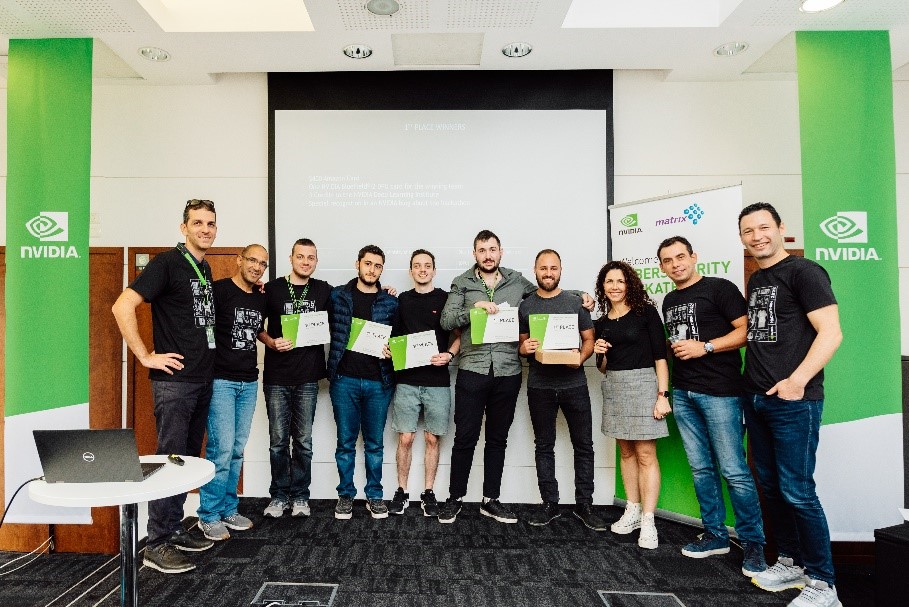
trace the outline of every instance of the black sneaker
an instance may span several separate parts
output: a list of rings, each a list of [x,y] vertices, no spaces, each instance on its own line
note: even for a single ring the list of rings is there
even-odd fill
[[[388,505],[388,513],[396,515],[402,515],[409,504],[409,493],[406,493],[403,488],[399,487],[396,491],[391,501]]]
[[[389,510],[383,499],[378,499],[374,500],[372,499],[366,499],[366,509],[370,512],[372,519],[383,519],[388,517]]]
[[[527,519],[528,524],[532,526],[545,526],[562,515],[556,502],[545,502],[533,510]]]
[[[148,567],[167,574],[176,573],[183,573],[193,570],[196,566],[174,546],[170,544],[165,543],[157,546],[146,548],[143,559],[143,564]]]
[[[334,513],[335,518],[341,520],[348,520],[352,518],[352,514],[354,502],[353,496],[340,495],[338,499]]]
[[[200,552],[210,548],[215,544],[212,540],[202,537],[198,537],[188,532],[180,530],[174,533],[168,538],[167,542],[180,550],[190,552]]]
[[[518,522],[518,518],[507,507],[500,503],[498,499],[492,499],[480,505],[480,513],[486,516],[490,517],[499,522],[511,524]]]
[[[608,529],[608,525],[606,521],[593,512],[591,504],[579,504],[574,508],[573,515],[577,518],[588,528],[595,531],[604,531]]]
[[[460,499],[449,497],[447,501],[442,506],[438,515],[438,521],[443,524],[452,523],[455,521],[462,508],[462,500]]]
[[[432,489],[427,489],[420,495],[421,503],[421,508],[425,517],[438,517],[439,515],[440,508],[438,504],[437,499]]]

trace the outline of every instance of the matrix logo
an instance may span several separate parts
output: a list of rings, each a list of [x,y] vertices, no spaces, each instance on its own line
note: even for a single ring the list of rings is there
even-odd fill
[[[702,217],[703,217],[704,213],[703,209],[697,204],[695,203],[684,209],[683,213],[688,220],[696,226]]]
[[[69,240],[68,219],[68,212],[50,212],[44,211],[26,222],[25,226],[30,234],[42,242],[65,242]],[[45,258],[49,259],[80,258],[75,246],[69,245],[33,245],[20,247],[20,255],[22,259],[34,259]]]
[[[866,212],[850,211],[852,212],[839,212],[835,215],[826,219],[819,224],[820,229],[825,235],[841,244],[863,244],[868,243],[868,224]],[[880,257],[874,247],[820,247],[815,250],[815,260],[840,261],[879,261]]]
[[[638,216],[635,212],[634,214],[630,214],[621,219],[620,224],[627,228],[638,227]]]
[[[45,211],[26,222],[26,228],[32,235],[42,241],[68,241],[68,212],[47,212]]]
[[[867,224],[867,212],[839,212],[834,216],[830,217],[821,222],[819,225],[823,233],[830,238],[837,240],[838,243],[868,243]]]

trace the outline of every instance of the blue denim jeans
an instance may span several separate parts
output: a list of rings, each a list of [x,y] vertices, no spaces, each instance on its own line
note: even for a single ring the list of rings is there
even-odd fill
[[[202,522],[216,522],[237,513],[238,502],[237,489],[246,443],[249,435],[258,392],[258,381],[248,382],[214,379],[207,423],[208,437],[204,457],[215,464],[215,475],[212,480],[200,488],[200,506],[197,513]]]
[[[312,431],[319,389],[318,382],[309,382],[290,386],[267,384],[263,386],[269,423],[271,480],[269,491],[271,498],[291,502],[298,499],[309,500],[310,494],[312,459]]]
[[[338,375],[329,387],[337,430],[336,461],[339,475],[338,494],[355,497],[357,492],[353,481],[357,439],[362,429],[365,456],[366,480],[365,492],[367,499],[383,499],[383,490],[381,481],[384,450],[384,430],[393,388],[383,386],[382,382]]]
[[[729,539],[725,524],[726,512],[720,476],[725,479],[736,521],[735,526],[738,537],[742,540],[763,545],[765,541],[758,494],[744,452],[743,398],[736,396],[719,396],[674,389],[672,402],[674,414],[693,475],[694,485],[705,530],[720,538]]]
[[[824,511],[817,496],[813,476],[815,468],[823,400],[786,401],[775,396],[748,395],[744,410],[758,483],[761,488],[780,555],[792,558],[796,563],[804,566],[808,577],[834,585],[835,580],[828,525]]]

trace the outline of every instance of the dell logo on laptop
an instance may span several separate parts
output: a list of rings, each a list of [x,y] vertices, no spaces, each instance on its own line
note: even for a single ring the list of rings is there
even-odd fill
[[[85,452],[82,456],[83,460],[90,463],[94,461],[95,457],[93,453],[89,452]]]

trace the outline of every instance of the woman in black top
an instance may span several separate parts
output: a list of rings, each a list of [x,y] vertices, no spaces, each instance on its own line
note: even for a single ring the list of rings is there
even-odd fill
[[[640,527],[639,547],[653,549],[659,545],[654,516],[660,488],[660,472],[656,449],[656,439],[669,435],[665,418],[671,411],[668,399],[669,372],[666,357],[666,344],[662,321],[635,270],[625,262],[612,261],[602,267],[597,277],[596,294],[602,316],[595,323],[596,340],[594,348],[598,368],[605,376],[601,385],[603,396],[603,420],[601,429],[604,434],[616,438],[620,449],[620,466],[627,502],[625,513],[611,528],[614,533],[629,534]]]

